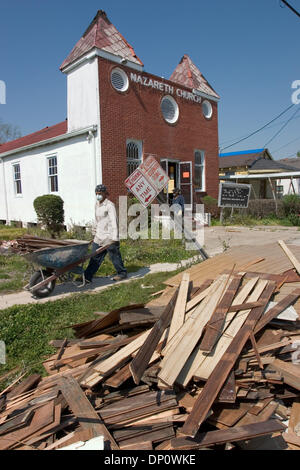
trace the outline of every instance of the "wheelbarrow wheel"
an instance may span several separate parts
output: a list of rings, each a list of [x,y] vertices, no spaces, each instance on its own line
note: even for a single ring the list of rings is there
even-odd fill
[[[39,298],[43,298],[48,296],[54,289],[56,282],[56,280],[52,280],[52,281],[36,290],[33,291],[33,295]],[[29,283],[29,288],[31,288],[43,281],[43,280],[51,275],[52,274],[45,270],[42,270],[44,278],[42,276],[41,271],[35,271],[33,275],[31,277]]]

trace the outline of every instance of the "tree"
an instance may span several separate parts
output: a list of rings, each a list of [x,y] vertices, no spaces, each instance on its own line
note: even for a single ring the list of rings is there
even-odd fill
[[[297,157],[300,158],[300,151],[297,152]]]
[[[20,137],[21,137],[21,133],[19,127],[11,124],[9,123],[4,123],[0,118],[0,144],[4,143],[8,141],[16,139]]]

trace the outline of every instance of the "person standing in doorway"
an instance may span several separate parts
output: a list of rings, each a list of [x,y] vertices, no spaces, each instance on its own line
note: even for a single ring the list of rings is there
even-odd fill
[[[95,191],[97,200],[95,207],[95,218],[94,235],[95,235],[92,247],[92,251],[95,251],[99,248],[111,244],[107,249],[91,258],[89,264],[84,273],[86,283],[91,283],[93,278],[93,277],[100,267],[107,253],[116,270],[116,274],[113,278],[114,281],[121,281],[127,277],[127,271],[124,266],[121,255],[118,231],[117,215],[114,203],[107,198],[109,194],[105,185],[101,184],[96,186]]]
[[[185,201],[180,189],[179,188],[175,188],[173,192],[173,196],[172,205],[176,205],[175,204],[180,206],[176,212],[177,215],[182,215],[183,218],[184,216],[184,207]]]

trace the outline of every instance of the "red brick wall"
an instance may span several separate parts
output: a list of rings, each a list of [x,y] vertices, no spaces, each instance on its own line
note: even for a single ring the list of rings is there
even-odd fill
[[[180,85],[148,73],[135,71],[126,67],[120,66],[127,74],[129,79],[129,88],[126,93],[117,92],[112,86],[110,80],[110,72],[117,65],[99,57],[100,116],[101,122],[102,159],[103,183],[108,186],[111,200],[116,201],[119,195],[127,194],[124,182],[127,176],[126,155],[126,139],[132,138],[143,141],[143,155],[154,154],[158,159],[165,158],[178,159],[182,161],[194,161],[194,150],[199,149],[205,151],[206,167],[206,193],[199,194],[193,202],[200,202],[200,196],[207,194],[217,198],[218,194],[218,128],[217,103],[211,101],[213,109],[213,116],[209,121],[203,117],[201,105],[176,96],[176,92],[172,95],[179,106],[179,117],[177,123],[173,125],[166,123],[160,109],[161,98],[167,93],[130,81],[131,72],[166,83],[174,87],[174,91],[178,88],[185,89],[190,92],[191,90]]]

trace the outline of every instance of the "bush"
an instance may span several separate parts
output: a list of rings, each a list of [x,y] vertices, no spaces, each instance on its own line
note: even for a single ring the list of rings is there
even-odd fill
[[[55,235],[58,235],[63,228],[64,216],[64,211],[63,207],[64,203],[60,196],[54,195],[44,195],[36,198],[33,203],[34,207],[37,214],[38,221],[45,226],[50,233],[52,238],[55,238]]]
[[[260,219],[267,217],[281,217],[284,215],[283,204],[282,200],[277,200],[277,216],[276,213],[276,205],[274,199],[253,199],[249,201],[248,209],[244,209],[246,214]]]
[[[287,195],[283,196],[282,200],[283,204],[284,212],[286,216],[294,215],[298,215],[300,212],[300,196],[295,194],[290,194],[292,195]]]
[[[202,202],[204,205],[204,209],[205,213],[210,213],[212,218],[218,218],[220,215],[220,209],[218,206],[218,200],[208,195],[202,198]]]

